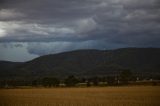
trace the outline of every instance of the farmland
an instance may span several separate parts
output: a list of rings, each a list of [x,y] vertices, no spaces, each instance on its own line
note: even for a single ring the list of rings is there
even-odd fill
[[[126,86],[124,87],[99,87],[79,88],[31,88],[25,89],[27,88],[19,89],[0,89],[0,106],[159,106],[160,104],[160,100],[159,102],[160,96],[160,86]]]

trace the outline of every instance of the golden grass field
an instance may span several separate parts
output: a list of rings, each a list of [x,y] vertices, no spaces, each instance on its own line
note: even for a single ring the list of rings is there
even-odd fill
[[[160,106],[160,86],[131,86],[129,87],[101,87],[79,88],[42,88],[22,89],[0,89],[0,106]]]

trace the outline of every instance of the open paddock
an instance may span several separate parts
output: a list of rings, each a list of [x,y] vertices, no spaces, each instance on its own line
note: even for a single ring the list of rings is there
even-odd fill
[[[0,106],[160,106],[160,86],[126,86],[124,87],[99,87],[79,88],[39,88],[19,89],[0,89]]]

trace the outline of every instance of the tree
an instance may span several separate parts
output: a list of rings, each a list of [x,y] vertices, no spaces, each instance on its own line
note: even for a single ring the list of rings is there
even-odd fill
[[[56,78],[52,78],[46,77],[47,78],[43,78],[42,82],[43,86],[48,87],[55,86],[53,87],[59,86],[60,81]]]
[[[120,80],[122,84],[128,84],[132,77],[132,72],[129,70],[123,70],[120,74]]]
[[[87,81],[87,87],[90,87],[91,86],[90,81]]]
[[[92,80],[94,86],[98,86],[99,82],[99,78],[97,77],[93,77]]]
[[[71,75],[72,76],[68,76],[67,80],[66,78],[65,81],[66,86],[70,86],[68,87],[73,86],[74,86],[79,82],[77,78],[75,76]]]
[[[106,81],[107,79],[107,84],[110,85],[115,85],[115,76],[107,76]]]

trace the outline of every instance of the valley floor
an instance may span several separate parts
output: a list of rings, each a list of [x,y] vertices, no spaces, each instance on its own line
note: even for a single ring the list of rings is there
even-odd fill
[[[0,89],[0,106],[160,106],[160,86],[126,86],[124,87],[100,87],[80,88],[43,88],[23,89]]]

